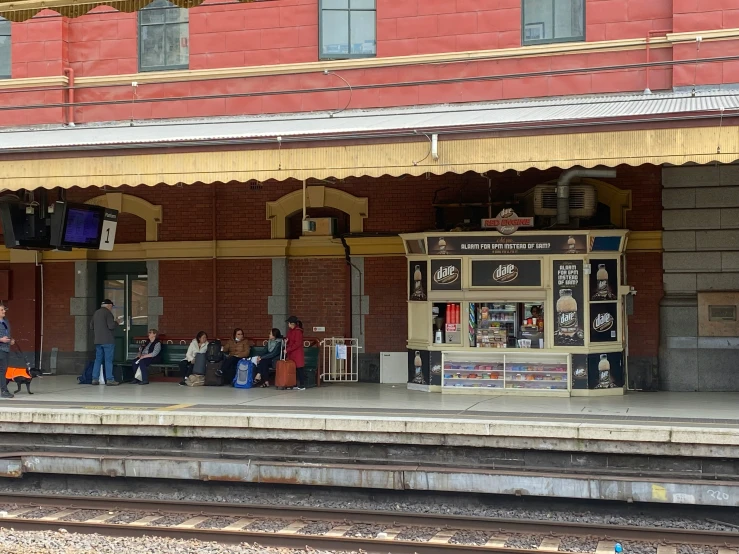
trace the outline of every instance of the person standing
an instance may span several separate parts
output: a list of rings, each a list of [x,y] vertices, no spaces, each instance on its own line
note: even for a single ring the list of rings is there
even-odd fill
[[[118,325],[114,317],[112,312],[114,305],[110,299],[104,299],[100,308],[94,313],[91,324],[94,335],[94,342],[96,350],[96,356],[93,368],[93,377],[92,384],[98,386],[101,369],[104,362],[105,368],[105,377],[106,385],[111,386],[116,386],[120,383],[114,380],[113,373],[113,364],[115,345],[115,339],[113,331]]]
[[[304,368],[305,364],[304,349],[303,326],[301,321],[296,316],[290,316],[287,321],[288,325],[287,340],[285,349],[287,359],[293,361],[296,367],[296,375],[298,383],[296,389],[300,391],[305,390],[305,373]]]
[[[4,303],[0,302],[0,397],[5,398],[14,398],[13,394],[8,391],[7,384],[6,374],[8,366],[10,351],[10,346],[14,345],[15,341],[11,336],[10,326],[5,318],[8,308]]]

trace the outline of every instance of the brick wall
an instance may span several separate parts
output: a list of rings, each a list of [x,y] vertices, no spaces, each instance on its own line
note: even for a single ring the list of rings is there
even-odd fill
[[[365,294],[370,297],[370,314],[365,319],[365,352],[369,353],[386,352],[401,352],[406,350],[408,320],[407,315],[407,263],[405,257],[379,257],[377,258],[365,258]]]
[[[638,291],[634,299],[634,314],[628,318],[629,356],[650,357],[656,357],[659,352],[660,324],[660,304],[663,294],[663,273],[661,252],[648,252],[646,253],[631,253],[626,256],[627,272],[627,282]]]
[[[303,322],[306,336],[322,338],[331,337],[351,336],[348,315],[349,275],[345,259],[307,258],[297,258],[288,260],[288,277],[289,311]],[[325,333],[316,333],[311,329],[315,326],[322,326],[326,328]]]
[[[179,337],[184,336],[193,338],[198,331],[205,330],[210,336],[214,335],[212,320],[212,260],[199,260],[197,261],[161,261],[159,265],[159,293],[164,299],[164,312],[159,321],[159,330],[166,335]]]
[[[44,274],[44,351],[48,352],[53,348],[58,348],[60,352],[70,352],[74,350],[74,317],[70,315],[70,299],[75,296],[75,264],[71,261],[61,263],[45,263],[43,268]]]
[[[272,292],[271,259],[243,260],[219,260],[217,264],[218,277],[217,281],[218,337],[230,337],[237,326],[243,329],[247,337],[260,337],[267,338],[272,325],[272,317],[268,314],[267,301]]]

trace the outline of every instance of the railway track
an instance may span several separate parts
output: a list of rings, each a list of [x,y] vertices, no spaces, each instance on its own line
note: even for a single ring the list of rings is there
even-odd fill
[[[739,554],[739,532],[729,532],[554,522],[430,514],[418,514],[252,505],[180,502],[64,496],[0,494],[0,527],[22,530],[57,530],[62,528],[71,533],[96,533],[109,536],[155,536],[226,543],[255,543],[271,547],[310,548],[334,551],[351,551],[403,553],[495,552],[509,554],[527,554],[546,552],[568,552],[573,539],[589,546],[577,552],[612,553],[616,541],[638,543],[642,552],[644,545],[652,545],[654,554],[675,554],[683,547],[708,547],[717,554]]]

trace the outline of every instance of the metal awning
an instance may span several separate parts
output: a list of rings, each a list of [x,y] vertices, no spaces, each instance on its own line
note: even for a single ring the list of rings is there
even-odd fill
[[[196,146],[247,144],[275,144],[279,136],[283,145],[294,142],[418,137],[430,133],[459,136],[465,133],[485,133],[516,130],[534,133],[543,129],[564,129],[588,125],[602,127],[606,125],[669,121],[673,122],[722,117],[727,119],[739,116],[739,89],[702,91],[695,93],[689,91],[648,94],[631,94],[423,106],[388,109],[351,110],[333,114],[328,112],[298,113],[244,117],[213,117],[205,119],[103,123],[72,127],[61,126],[0,131],[0,152],[16,152]]]
[[[137,11],[151,3],[152,0],[29,0],[0,0],[0,17],[16,22],[22,22],[30,19],[44,9],[49,9],[69,18],[74,18],[84,15],[98,6],[108,6],[118,11],[130,13]],[[182,8],[190,8],[201,5],[205,0],[168,0],[172,3]],[[273,0],[237,0],[244,3],[269,1]]]
[[[652,164],[731,163],[739,160],[739,126],[733,122],[739,106],[739,95],[731,90],[708,93],[670,93],[650,95],[632,95],[420,107],[403,109],[347,111],[330,118],[328,114],[298,114],[135,124],[103,124],[72,128],[5,130],[0,135],[0,187],[13,190],[38,188],[174,184],[240,181],[394,176],[515,170]],[[438,133],[438,156],[431,155],[431,133]]]

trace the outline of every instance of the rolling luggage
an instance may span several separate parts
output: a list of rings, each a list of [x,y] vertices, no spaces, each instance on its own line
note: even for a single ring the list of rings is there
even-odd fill
[[[222,366],[222,362],[207,362],[205,367],[204,384],[206,386],[223,386],[223,376],[220,370]]]
[[[275,387],[280,390],[282,389],[295,387],[297,383],[296,374],[296,366],[294,362],[290,360],[286,360],[285,345],[287,341],[283,341],[283,350],[280,357],[280,360],[275,363]]]

